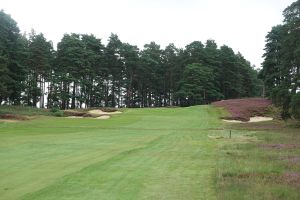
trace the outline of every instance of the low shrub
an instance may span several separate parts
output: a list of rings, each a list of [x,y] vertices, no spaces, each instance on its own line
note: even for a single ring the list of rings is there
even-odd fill
[[[73,110],[65,110],[64,113],[65,116],[83,116],[87,113],[84,112],[81,112]]]
[[[59,117],[64,117],[64,112],[60,110],[59,110],[55,112],[53,112],[53,114],[54,116]]]
[[[50,107],[50,112],[55,113],[61,110],[57,107],[52,107],[51,109]]]
[[[115,112],[119,110],[116,108],[106,107],[104,107],[99,110],[102,110],[104,112]]]
[[[300,119],[300,93],[298,93],[292,97],[291,104],[293,118],[294,116],[296,119]]]
[[[53,106],[51,109],[50,107],[50,111],[53,115],[54,116],[59,117],[63,117],[64,116],[64,112],[60,110],[59,106],[57,105]]]

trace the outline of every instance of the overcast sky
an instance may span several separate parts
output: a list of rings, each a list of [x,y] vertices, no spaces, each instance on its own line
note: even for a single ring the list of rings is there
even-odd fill
[[[142,48],[144,44],[154,41],[159,44],[163,48],[170,43],[174,43],[178,47],[184,47],[191,42],[196,40],[204,42],[208,39],[214,39],[219,46],[225,44],[233,48],[235,52],[240,51],[247,60],[259,67],[262,61],[262,56],[265,43],[265,37],[272,27],[282,22],[282,11],[296,0],[0,0],[0,9],[2,9],[16,20],[21,31],[29,32],[33,28],[37,32],[42,32],[48,40],[52,40],[54,44],[60,41],[64,33],[91,33],[102,39],[103,43],[106,44],[110,33],[117,33],[122,42],[127,42]]]

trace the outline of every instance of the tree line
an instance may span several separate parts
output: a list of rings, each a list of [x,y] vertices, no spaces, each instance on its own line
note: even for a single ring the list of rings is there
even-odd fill
[[[292,116],[300,119],[300,46],[300,0],[298,0],[286,8],[283,12],[284,19],[283,23],[273,27],[266,37],[266,42],[264,58],[263,67],[258,76],[263,79],[266,89],[267,94],[272,100],[274,104],[282,108],[282,117],[286,119]]]
[[[0,104],[24,105],[36,107],[37,106],[50,108],[57,105],[62,109],[89,107],[141,107],[186,106],[209,103],[216,100],[243,97],[249,97],[259,95],[261,90],[261,83],[257,78],[257,73],[248,61],[239,53],[235,54],[231,48],[225,45],[218,47],[214,40],[209,40],[204,44],[198,40],[189,44],[184,48],[178,48],[172,43],[162,49],[156,42],[147,43],[142,50],[136,46],[122,42],[116,34],[111,34],[106,45],[98,38],[93,35],[81,34],[65,34],[54,51],[52,42],[47,40],[42,33],[37,34],[33,30],[29,35],[21,34],[16,22],[2,10],[0,14]]]

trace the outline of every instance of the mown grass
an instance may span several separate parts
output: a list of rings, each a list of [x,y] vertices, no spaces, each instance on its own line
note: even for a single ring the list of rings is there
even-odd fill
[[[219,118],[226,114],[223,110],[209,106],[198,106],[187,108],[133,109],[126,109],[122,114],[113,116],[109,120],[57,118],[46,116],[42,116],[37,119],[15,123],[0,123],[0,199],[56,199],[177,199],[299,199],[299,191],[295,187],[275,178],[286,171],[296,171],[300,169],[292,164],[288,169],[285,161],[277,157],[289,155],[299,155],[299,150],[278,150],[260,148],[259,144],[297,141],[298,136],[297,129],[282,132],[272,125],[277,130],[266,130],[257,124],[253,127],[244,127],[240,126],[228,127]],[[232,129],[232,138],[228,139],[229,129]]]
[[[119,115],[114,115],[110,120],[84,119],[76,119],[45,117],[30,121],[15,123],[0,123],[0,199],[138,199],[212,199],[216,198],[213,176],[215,168],[216,143],[206,136],[221,126],[221,122],[218,118],[222,111],[205,106],[200,107],[169,109],[131,109]]]

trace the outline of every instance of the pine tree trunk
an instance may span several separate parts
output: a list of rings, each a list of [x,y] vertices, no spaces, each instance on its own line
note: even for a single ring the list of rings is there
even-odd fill
[[[41,90],[40,103],[40,108],[44,108],[44,78],[43,80],[42,76],[40,76],[40,86]]]
[[[108,80],[105,86],[105,107],[108,107],[108,102],[109,104],[108,99],[108,94],[109,90],[108,85]]]
[[[61,86],[63,92],[62,103],[61,107],[64,111],[66,108],[66,98],[64,97],[66,94],[67,90],[66,86],[67,88],[66,83],[67,82],[63,82],[62,81]]]
[[[48,89],[47,104],[47,109],[49,109],[51,107],[53,99],[51,99],[52,93],[53,92],[52,89],[52,84],[54,83],[50,82],[49,81]]]
[[[75,103],[76,97],[75,99],[76,91],[76,84],[74,81],[73,85],[72,98],[71,105],[71,109],[75,109],[75,107],[76,101]]]

